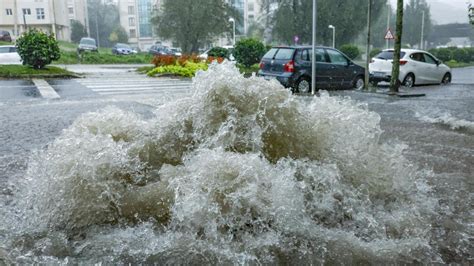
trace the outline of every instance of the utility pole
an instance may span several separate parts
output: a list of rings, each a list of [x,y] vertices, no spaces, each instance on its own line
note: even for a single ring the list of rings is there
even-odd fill
[[[387,19],[387,32],[390,28],[391,11],[391,7],[390,2],[387,2],[387,14],[388,12]],[[390,47],[390,41],[388,38],[386,41],[386,49],[389,49]]]
[[[400,62],[400,57],[403,26],[403,9],[404,7],[403,0],[397,0],[397,11],[396,28],[395,41],[394,54],[392,71],[392,75],[390,85],[390,93],[395,94],[399,92],[400,82],[399,78]]]
[[[19,36],[18,27],[18,13],[17,0],[14,0],[14,8],[13,12],[14,20],[14,31],[15,31],[14,35],[17,37]]]
[[[316,32],[317,12],[317,4],[316,0],[313,0],[313,9],[312,32],[312,60],[311,58],[312,66],[312,79],[311,83],[312,87],[312,95],[315,95],[316,91]]]
[[[85,4],[84,11],[84,24],[86,28],[88,38],[89,37],[91,37],[90,34],[90,29],[88,13],[88,2],[89,2],[88,0],[84,0]]]
[[[367,90],[369,89],[369,72],[370,56],[371,34],[371,26],[372,0],[368,0],[368,7],[367,26],[367,32],[368,30],[367,37],[366,56],[365,78],[365,82],[364,89]]]
[[[49,3],[50,3],[49,8],[50,6],[51,22],[52,32],[55,38],[56,39],[57,39],[56,24],[55,9],[54,0],[50,0]]]
[[[424,35],[425,19],[425,10],[423,10],[422,13],[422,19],[421,30],[421,34],[420,49],[423,50],[424,48]]]

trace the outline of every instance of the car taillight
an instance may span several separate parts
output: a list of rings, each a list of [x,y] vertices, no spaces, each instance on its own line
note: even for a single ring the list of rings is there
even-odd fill
[[[265,65],[262,61],[259,65],[259,68],[262,69],[263,69]]]
[[[284,72],[294,72],[294,61],[290,61],[284,65]]]
[[[376,61],[372,58],[370,61],[370,63],[374,63]]]
[[[406,60],[400,60],[400,65],[402,66],[408,63],[408,61]]]

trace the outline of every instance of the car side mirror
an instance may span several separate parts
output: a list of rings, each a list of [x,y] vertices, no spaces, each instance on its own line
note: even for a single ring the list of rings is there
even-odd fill
[[[437,60],[436,63],[437,67],[438,66],[443,63],[439,60]]]
[[[354,62],[352,61],[348,61],[347,66],[353,66],[354,64]]]

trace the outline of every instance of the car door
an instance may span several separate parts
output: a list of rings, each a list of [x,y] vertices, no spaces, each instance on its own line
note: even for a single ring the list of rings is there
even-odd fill
[[[434,83],[432,84],[438,83],[441,81],[445,73],[444,72],[439,66],[438,61],[436,60],[430,55],[426,53],[423,53],[425,64],[426,62],[426,78],[429,83]]]
[[[336,50],[330,49],[326,49],[326,51],[330,61],[330,68],[329,73],[331,80],[331,87],[337,89],[345,88],[351,85],[352,81],[352,76],[351,70],[349,67],[349,61],[343,54]]]
[[[408,57],[412,60],[406,65],[409,66],[411,71],[415,76],[415,80],[416,84],[425,84],[430,82],[427,78],[429,72],[430,72],[428,68],[429,66],[425,63],[425,59],[423,53],[419,52],[414,52],[416,53],[413,53]]]
[[[315,58],[316,56],[316,80],[317,88],[330,88],[331,86],[331,79],[330,74],[331,64],[330,64],[326,53],[324,49],[320,48],[317,48]],[[312,63],[312,49],[307,49],[309,67],[309,71],[311,71]]]

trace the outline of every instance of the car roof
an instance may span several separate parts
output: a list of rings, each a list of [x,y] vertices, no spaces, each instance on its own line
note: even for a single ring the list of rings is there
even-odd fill
[[[0,45],[0,47],[6,47],[13,48],[17,46],[13,45]]]
[[[284,45],[280,46],[274,46],[271,48],[279,48],[296,49],[310,49],[313,47],[310,45],[292,46],[287,46]],[[331,47],[321,46],[317,46],[315,47],[319,49],[321,48],[330,49],[335,49]]]
[[[424,50],[414,49],[401,49],[402,52],[409,53],[421,52],[428,53],[428,52]],[[384,52],[387,51],[394,51],[394,49],[387,49],[383,50]]]

